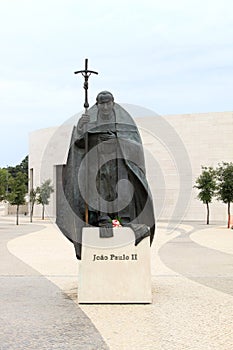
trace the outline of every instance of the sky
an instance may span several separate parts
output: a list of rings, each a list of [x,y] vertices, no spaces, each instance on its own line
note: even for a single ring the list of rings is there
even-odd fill
[[[174,114],[233,111],[233,2],[226,0],[112,0],[0,0],[0,123],[0,167],[18,164],[28,153],[28,134],[34,130],[60,125],[72,116],[83,109],[84,98],[83,79],[81,75],[74,75],[74,71],[84,69],[85,58],[89,59],[89,69],[97,71],[99,75],[91,75],[89,82],[89,104],[94,104],[97,93],[103,90],[112,91],[116,102],[137,105],[150,109],[161,115]]]

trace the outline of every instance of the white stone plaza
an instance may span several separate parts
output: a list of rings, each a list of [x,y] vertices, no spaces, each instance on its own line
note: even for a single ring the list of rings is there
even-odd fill
[[[152,304],[78,304],[78,293],[77,278],[79,267],[72,244],[58,231],[55,225],[48,220],[35,219],[33,225],[23,216],[19,226],[15,229],[14,218],[4,217],[1,221],[1,242],[2,262],[0,268],[2,276],[1,281],[1,315],[8,318],[2,326],[2,343],[10,349],[73,349],[83,349],[139,350],[143,349],[150,350],[201,350],[205,349],[218,350],[230,350],[233,342],[232,320],[233,306],[233,290],[232,281],[233,231],[221,225],[206,225],[193,222],[183,222],[171,234],[167,233],[167,222],[158,223],[156,239],[151,247],[151,268]],[[4,233],[13,232],[7,236],[7,246],[4,240]]]

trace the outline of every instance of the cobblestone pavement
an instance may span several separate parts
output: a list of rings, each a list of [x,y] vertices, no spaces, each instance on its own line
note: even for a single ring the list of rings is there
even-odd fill
[[[124,305],[116,304],[78,305],[77,300],[77,261],[74,256],[73,248],[54,226],[47,222],[42,226],[39,220],[35,225],[27,224],[17,227],[9,221],[0,225],[0,252],[1,256],[0,275],[0,308],[1,333],[0,349],[34,349],[75,349],[148,350],[232,350],[233,338],[233,297],[232,292],[233,270],[233,231],[218,225],[207,226],[189,222],[180,224],[172,233],[167,231],[167,223],[159,222],[156,239],[151,248],[153,304],[147,305]]]
[[[87,350],[108,349],[100,334],[90,320],[85,314],[66,294],[38,272],[10,253],[7,248],[7,242],[13,238],[43,229],[43,225],[23,224],[16,227],[12,220],[9,221],[4,218],[0,218],[0,252],[1,256],[0,273],[0,350],[39,350],[44,349],[48,350],[53,349]],[[37,247],[34,247],[36,255]]]
[[[164,245],[161,248],[158,253],[162,261],[167,267],[180,274],[194,281],[209,287],[223,292],[228,294],[233,295],[233,259],[232,254],[228,254],[214,249],[210,249],[204,246],[202,246],[194,242],[190,237],[193,233],[199,230],[204,226],[197,223],[192,223],[193,229],[187,232],[181,230],[181,234],[179,236],[172,239]],[[214,228],[211,225],[206,230]],[[229,235],[232,233],[229,229]],[[233,241],[231,243],[233,247]]]

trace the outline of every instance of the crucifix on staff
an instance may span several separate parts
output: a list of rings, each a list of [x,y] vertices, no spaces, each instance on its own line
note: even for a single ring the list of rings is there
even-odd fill
[[[83,75],[84,79],[84,83],[83,87],[85,91],[85,100],[84,104],[86,119],[85,117],[85,122],[86,124],[89,120],[88,114],[87,116],[89,106],[88,97],[88,80],[90,76],[92,73],[98,75],[98,72],[92,71],[93,70],[88,70],[88,60],[86,57],[85,62],[85,69],[83,70],[78,71],[74,72],[74,74],[78,74],[80,73]],[[85,152],[87,155],[88,151],[88,134],[86,131],[85,136]],[[85,221],[87,225],[88,223],[88,206],[86,202],[85,207]],[[87,189],[88,183],[87,184],[88,174],[86,174],[86,189]],[[86,164],[86,171],[88,171],[88,164]],[[87,190],[86,191],[86,199],[87,197]],[[87,159],[86,157],[86,161],[87,163]]]

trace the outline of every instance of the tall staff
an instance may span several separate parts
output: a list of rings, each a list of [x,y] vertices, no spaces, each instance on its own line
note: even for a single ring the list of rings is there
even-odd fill
[[[88,60],[86,57],[85,62],[85,69],[83,70],[78,71],[74,72],[74,74],[78,74],[80,73],[83,75],[84,79],[84,83],[83,87],[85,91],[85,103],[84,101],[85,114],[89,113],[88,112],[89,105],[88,100],[88,80],[91,74],[97,74],[99,73],[91,70],[88,70]],[[85,208],[85,221],[87,225],[88,223],[88,208],[87,197],[88,189],[87,191],[88,183],[88,169],[87,156],[86,157],[86,189]],[[85,154],[87,155],[88,151],[88,139],[87,126],[86,126],[84,131],[85,139]]]

